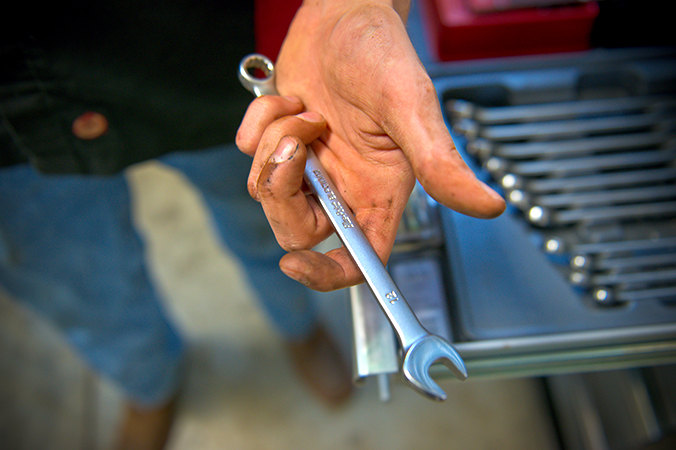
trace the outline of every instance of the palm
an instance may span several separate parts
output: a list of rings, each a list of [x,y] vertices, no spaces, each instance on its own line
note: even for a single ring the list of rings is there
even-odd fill
[[[388,112],[400,108],[404,99],[398,96],[392,97],[392,92],[406,90],[392,84],[403,80],[393,80],[389,68],[395,65],[412,64],[416,72],[423,71],[412,48],[394,51],[400,38],[391,34],[395,31],[406,34],[401,20],[394,12],[380,19],[398,23],[394,31],[392,26],[373,28],[373,21],[357,23],[362,15],[344,17],[333,27],[316,31],[323,36],[315,40],[304,39],[297,43],[286,43],[277,63],[277,83],[280,93],[299,96],[308,110],[320,112],[327,121],[328,128],[313,148],[379,253],[384,259],[388,257],[399,219],[415,181],[415,176],[407,157],[395,139],[391,130],[386,131]],[[340,52],[340,48],[355,49],[355,45],[365,51]],[[311,47],[310,41],[316,43],[318,48]],[[317,58],[313,55],[328,55],[324,58]],[[372,45],[374,38],[380,44]]]

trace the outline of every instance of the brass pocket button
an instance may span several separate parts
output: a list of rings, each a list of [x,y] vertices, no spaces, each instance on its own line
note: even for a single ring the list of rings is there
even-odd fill
[[[78,138],[84,140],[92,140],[100,137],[106,133],[109,126],[108,119],[100,113],[92,111],[87,111],[76,118],[72,124],[72,133]]]

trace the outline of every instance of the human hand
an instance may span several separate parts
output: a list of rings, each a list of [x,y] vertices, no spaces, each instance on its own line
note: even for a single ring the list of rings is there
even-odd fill
[[[459,156],[445,125],[435,90],[408,37],[402,18],[407,12],[407,3],[368,0],[304,2],[295,17],[279,56],[276,69],[278,92],[295,97],[263,97],[253,102],[246,114],[238,135],[238,147],[255,158],[249,178],[249,192],[261,202],[280,245],[289,252],[280,262],[281,269],[289,276],[319,291],[332,290],[359,283],[363,278],[345,248],[332,250],[325,255],[309,250],[331,234],[332,227],[315,200],[303,191],[302,176],[306,153],[306,145],[310,144],[349,206],[375,250],[385,264],[392,249],[400,218],[417,177],[429,194],[443,205],[465,214],[486,219],[499,215],[505,208],[504,200],[476,178]],[[314,112],[298,116],[303,111]]]

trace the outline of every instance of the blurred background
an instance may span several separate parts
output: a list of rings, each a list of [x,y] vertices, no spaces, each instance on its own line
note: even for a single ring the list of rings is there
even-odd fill
[[[199,198],[180,174],[152,162],[132,169],[129,174],[136,196],[139,223],[149,239],[154,271],[177,323],[191,342],[193,363],[169,447],[175,449],[345,449],[534,448],[556,448],[556,441],[541,384],[535,380],[472,382],[440,381],[450,397],[445,403],[433,403],[400,384],[393,383],[393,400],[381,404],[375,380],[369,381],[346,406],[330,411],[307,392],[290,368],[282,342],[262,316],[250,287],[243,283],[240,269],[226,250],[218,246]],[[93,374],[48,326],[4,297],[0,297],[0,435],[3,449],[107,449],[119,418],[122,399],[115,387]],[[332,305],[319,300],[320,307],[344,317],[348,305],[340,299]],[[343,332],[338,336],[347,347],[352,337]],[[330,322],[340,325],[340,317]]]

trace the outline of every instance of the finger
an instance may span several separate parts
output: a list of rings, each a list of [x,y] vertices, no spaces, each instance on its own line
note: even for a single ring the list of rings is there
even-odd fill
[[[418,136],[420,144],[408,152],[416,177],[429,195],[442,204],[460,213],[479,218],[492,218],[501,214],[506,208],[504,199],[496,192],[480,180],[476,176],[463,160],[457,150],[447,129],[438,129],[438,136]]]
[[[281,117],[298,114],[303,110],[303,103],[296,97],[286,97],[268,95],[256,98],[248,107],[236,135],[236,144],[241,151],[253,157],[260,140],[267,126]]]
[[[308,250],[292,252],[283,257],[280,262],[280,268],[289,277],[304,284],[312,289],[324,292],[350,287],[363,282],[364,278],[362,273],[345,247],[340,247],[323,254]],[[365,214],[358,214],[356,218],[385,266],[391,252],[394,236],[386,230],[388,221],[384,219],[380,212],[369,212]],[[378,224],[377,229],[370,224]],[[387,215],[393,214],[388,210]]]
[[[326,128],[326,124],[321,115],[313,112],[306,112],[293,116],[287,116],[276,120],[269,125],[264,131],[261,137],[255,152],[248,180],[248,189],[250,194],[254,199],[259,200],[258,187],[258,180],[262,169],[278,146],[282,138],[286,136],[294,136],[306,145],[319,138]]]
[[[332,231],[331,224],[314,198],[308,195],[302,190],[304,169],[307,156],[306,147],[298,137],[286,136],[281,139],[278,146],[263,167],[258,178],[257,187],[259,198],[267,218],[281,247],[288,251],[312,248],[328,237]]]
[[[398,103],[384,104],[386,110],[383,128],[403,150],[411,163],[416,176],[428,194],[444,205],[454,210],[474,217],[485,218],[495,217],[505,210],[505,202],[497,193],[477,178],[458,153],[451,136],[444,121],[437,95],[433,84],[422,67],[411,69],[417,72],[417,76],[405,78],[388,88],[400,93],[391,97],[398,99]],[[412,96],[411,92],[418,93]]]
[[[355,285],[364,281],[362,274],[357,269],[345,248],[338,248],[324,254],[309,250],[297,251],[286,254],[280,261],[280,269],[289,277],[315,290],[322,292],[327,292]]]

